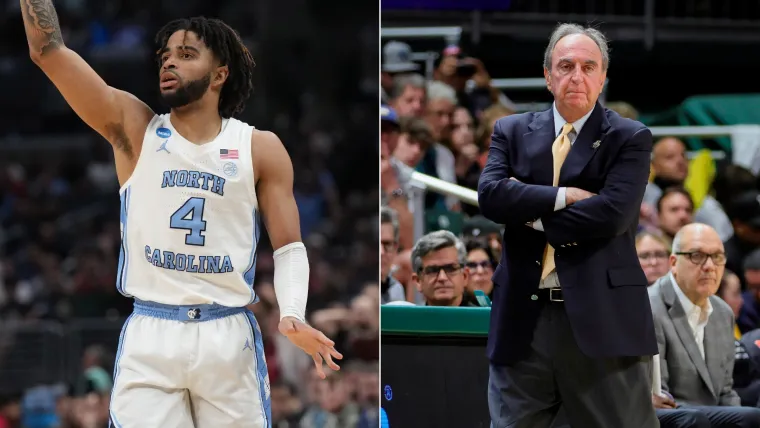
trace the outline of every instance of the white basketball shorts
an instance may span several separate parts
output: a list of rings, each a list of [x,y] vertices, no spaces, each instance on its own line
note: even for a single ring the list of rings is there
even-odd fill
[[[111,426],[120,428],[271,428],[270,389],[260,327],[252,313],[244,308],[229,308],[216,305],[170,306],[136,300],[134,313],[127,319],[121,332],[114,371],[114,383],[110,406]]]

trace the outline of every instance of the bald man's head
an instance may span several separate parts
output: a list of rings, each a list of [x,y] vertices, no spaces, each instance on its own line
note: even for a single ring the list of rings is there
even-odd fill
[[[656,142],[653,148],[652,167],[656,177],[677,184],[682,184],[686,178],[688,171],[688,162],[686,156],[686,146],[682,141],[674,137],[665,137]]]
[[[670,259],[672,272],[678,285],[692,302],[698,305],[703,305],[709,296],[715,294],[719,286],[725,267],[726,258],[723,244],[717,232],[710,226],[699,223],[693,223],[685,226],[679,230],[674,239],[672,253]]]

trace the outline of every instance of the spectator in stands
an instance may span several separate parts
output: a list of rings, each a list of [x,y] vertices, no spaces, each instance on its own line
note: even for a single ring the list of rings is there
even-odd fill
[[[21,420],[21,394],[3,394],[0,398],[0,428],[16,428],[20,426],[19,424]]]
[[[383,46],[383,57],[381,69],[381,98],[382,102],[388,102],[388,93],[392,92],[393,84],[393,79],[397,74],[415,72],[419,70],[420,66],[412,61],[412,52],[411,48],[408,44],[397,41],[390,41]]]
[[[493,133],[496,121],[511,114],[515,114],[515,111],[501,104],[493,104],[482,112],[477,130],[476,137],[481,153],[479,160],[481,168],[485,166],[491,141],[491,137]]]
[[[380,110],[381,120],[381,203],[394,209],[398,216],[399,230],[399,240],[398,245],[405,249],[409,249],[413,245],[414,229],[414,219],[409,207],[409,199],[416,194],[410,184],[412,170],[401,163],[393,154],[398,144],[400,129],[399,119],[395,111],[390,107],[383,105]]]
[[[760,192],[753,190],[738,195],[729,203],[728,212],[734,226],[734,236],[726,242],[726,250],[728,258],[728,268],[737,272],[742,272],[743,263],[744,259],[760,245]],[[747,285],[746,273],[743,279],[745,280],[744,284]]]
[[[760,328],[743,335],[740,339],[735,341],[735,351],[733,377],[734,384],[734,388],[739,396],[743,406],[754,407],[760,407],[760,346],[757,345],[760,340]]]
[[[469,241],[476,240],[488,248],[490,252],[490,257],[497,261],[501,258],[502,240],[502,236],[503,230],[501,226],[486,218],[481,215],[476,215],[465,220],[462,230],[462,236],[465,241]]]
[[[741,286],[738,275],[731,271],[726,269],[722,278],[716,295],[728,304],[732,311],[735,320],[738,320],[744,303],[744,299],[741,290]],[[733,328],[734,336],[737,340],[741,338],[742,333],[735,321]]]
[[[451,147],[452,116],[456,107],[458,102],[454,88],[440,81],[430,81],[427,87],[427,102],[425,112],[425,119],[430,127],[433,138],[436,142],[441,144],[447,147]]]
[[[405,300],[405,290],[401,283],[393,277],[391,269],[392,269],[394,259],[398,252],[399,226],[396,212],[391,208],[384,206],[381,209],[380,241],[381,289],[381,303],[383,304],[394,301],[401,301]]]
[[[647,232],[641,232],[637,234],[635,241],[636,249],[639,261],[647,279],[648,284],[651,285],[658,279],[666,275],[669,271],[669,265],[668,260],[670,252],[670,242],[665,238],[659,235]]]
[[[659,228],[663,234],[672,240],[677,232],[684,226],[693,222],[693,203],[690,195],[686,190],[681,187],[669,187],[663,192],[657,201],[656,208],[657,206]]]
[[[473,116],[478,117],[483,110],[494,103],[502,103],[506,104],[510,102],[499,90],[491,86],[491,78],[484,65],[479,59],[467,56],[458,45],[450,45],[443,50],[434,73],[433,78],[452,87],[457,92],[457,103],[467,109]],[[467,88],[467,81],[473,82],[473,87]]]
[[[689,173],[689,164],[686,155],[686,146],[682,141],[674,137],[666,137],[657,141],[653,147],[651,167],[653,176],[652,182],[648,184],[643,203],[653,206],[657,206],[657,202],[666,188],[676,186],[683,186]],[[728,240],[733,234],[733,229],[727,215],[719,203],[712,196],[708,195],[701,201],[693,201],[692,206],[698,206],[694,216],[694,221],[710,225],[716,229],[724,242]]]
[[[740,399],[733,387],[734,341],[732,333],[733,319],[731,308],[719,298],[714,296],[722,277],[726,259],[722,242],[716,231],[708,225],[696,223],[685,226],[676,234],[670,259],[672,274],[662,278],[649,288],[650,297],[659,351],[662,387],[674,399],[669,404],[696,408],[709,418],[713,427],[760,427],[760,409],[740,407]]]
[[[407,116],[400,119],[400,133],[396,147],[393,153],[393,157],[401,162],[411,168],[417,168],[425,157],[428,151],[435,145],[429,125],[423,120],[415,117]]]
[[[493,290],[493,285],[492,278],[494,270],[498,262],[493,256],[489,247],[485,245],[479,240],[471,240],[466,242],[467,258],[466,266],[469,274],[469,278],[465,288],[465,298],[466,304],[474,306],[481,306],[477,303],[474,294],[477,289],[481,291],[490,298]]]
[[[463,107],[457,107],[452,116],[452,128],[451,149],[455,157],[455,169],[457,184],[470,189],[477,189],[478,180],[483,168],[479,165],[480,149],[475,143],[474,136],[474,124],[473,119],[468,110]],[[468,205],[462,208],[464,212],[471,215],[475,215],[479,213],[478,207]]]
[[[429,233],[420,238],[412,250],[411,254],[412,270],[412,279],[416,284],[419,291],[424,297],[424,304],[430,306],[462,306],[464,302],[464,292],[469,276],[466,266],[466,249],[463,243],[451,232],[442,230]]]
[[[292,385],[282,381],[271,383],[270,391],[271,401],[271,406],[272,428],[291,428],[297,426],[303,415],[303,405],[300,399],[298,398],[296,389]]]
[[[634,120],[639,120],[639,114],[637,110],[630,104],[621,100],[616,102],[607,102],[605,107],[617,113],[622,117]]]
[[[425,112],[427,97],[427,83],[422,75],[414,73],[396,75],[393,80],[393,86],[389,96],[388,104],[402,117],[410,116],[422,118]]]
[[[756,191],[758,189],[757,182],[757,177],[749,170],[739,165],[733,164],[728,164],[718,170],[713,183],[713,188],[716,200],[727,210],[730,206],[731,201],[737,196],[746,192]]]
[[[302,428],[345,427],[356,427],[360,420],[360,409],[357,403],[352,400],[350,387],[345,378],[345,374],[341,372],[331,372],[327,379],[317,381],[316,390],[317,404],[313,406],[305,413],[298,426]]]
[[[744,259],[743,268],[743,274],[746,281],[746,290],[743,294],[743,304],[737,320],[737,324],[741,332],[744,333],[760,328],[760,249],[756,249]]]
[[[450,140],[452,127],[451,117],[457,102],[456,94],[453,88],[439,81],[431,81],[427,87],[427,101],[424,116],[423,116],[429,127],[434,143],[430,149],[426,151],[422,161],[417,164],[416,170],[420,172],[456,184],[455,160],[454,155],[449,148],[451,144]],[[458,210],[459,202],[456,198],[451,197],[445,198],[432,192],[427,192],[425,205],[427,209],[439,209]]]

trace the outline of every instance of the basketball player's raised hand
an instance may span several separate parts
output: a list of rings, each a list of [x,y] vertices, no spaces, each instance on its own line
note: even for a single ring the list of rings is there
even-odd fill
[[[341,368],[333,361],[333,358],[340,360],[344,357],[334,348],[334,342],[327,337],[320,331],[292,317],[284,317],[279,324],[279,331],[289,339],[294,344],[312,357],[318,374],[323,380],[326,376],[322,367],[323,360],[332,369],[337,371]]]

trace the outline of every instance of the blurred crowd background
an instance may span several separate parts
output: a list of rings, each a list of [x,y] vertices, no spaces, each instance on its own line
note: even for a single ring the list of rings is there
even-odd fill
[[[650,126],[655,136],[650,179],[641,209],[637,252],[650,284],[668,273],[671,240],[680,228],[695,221],[715,227],[724,243],[728,268],[719,294],[733,308],[736,318],[737,359],[756,359],[750,364],[737,363],[734,380],[744,405],[758,406],[760,363],[756,330],[760,327],[760,156],[760,97],[736,78],[748,64],[742,52],[760,47],[760,36],[749,27],[760,22],[760,9],[746,2],[692,1],[631,1],[553,2],[549,1],[459,2],[453,11],[450,2],[420,2],[400,0],[383,3],[382,24],[381,193],[381,284],[383,304],[446,306],[483,306],[474,295],[479,291],[490,297],[494,284],[490,281],[501,254],[502,227],[480,216],[473,193],[487,158],[494,122],[508,115],[551,108],[552,99],[543,79],[542,62],[550,31],[560,22],[596,23],[612,42],[607,84],[599,101],[607,108]],[[439,249],[464,248],[466,263],[454,262],[445,272],[424,272],[421,260],[411,258],[415,244],[423,255],[442,254]],[[426,185],[417,174],[437,178],[460,188],[446,191]]]
[[[278,134],[290,152],[296,173],[295,191],[311,268],[308,320],[334,339],[345,357],[342,371],[321,382],[312,371],[313,362],[277,333],[278,310],[272,286],[272,251],[265,234],[261,240],[255,288],[262,301],[252,307],[263,330],[271,384],[274,427],[377,427],[378,366],[377,190],[378,7],[358,8],[346,1],[314,2],[162,0],[60,0],[55,2],[66,44],[81,54],[110,85],[131,92],[160,112],[167,111],[159,103],[153,34],[170,19],[200,15],[219,17],[238,30],[257,63],[254,94],[239,119]],[[119,242],[119,195],[110,146],[78,119],[53,87],[29,59],[18,0],[0,1],[0,190],[0,428],[98,428],[107,426],[107,409],[115,352],[122,321],[131,311],[131,301],[116,293],[115,280]]]

